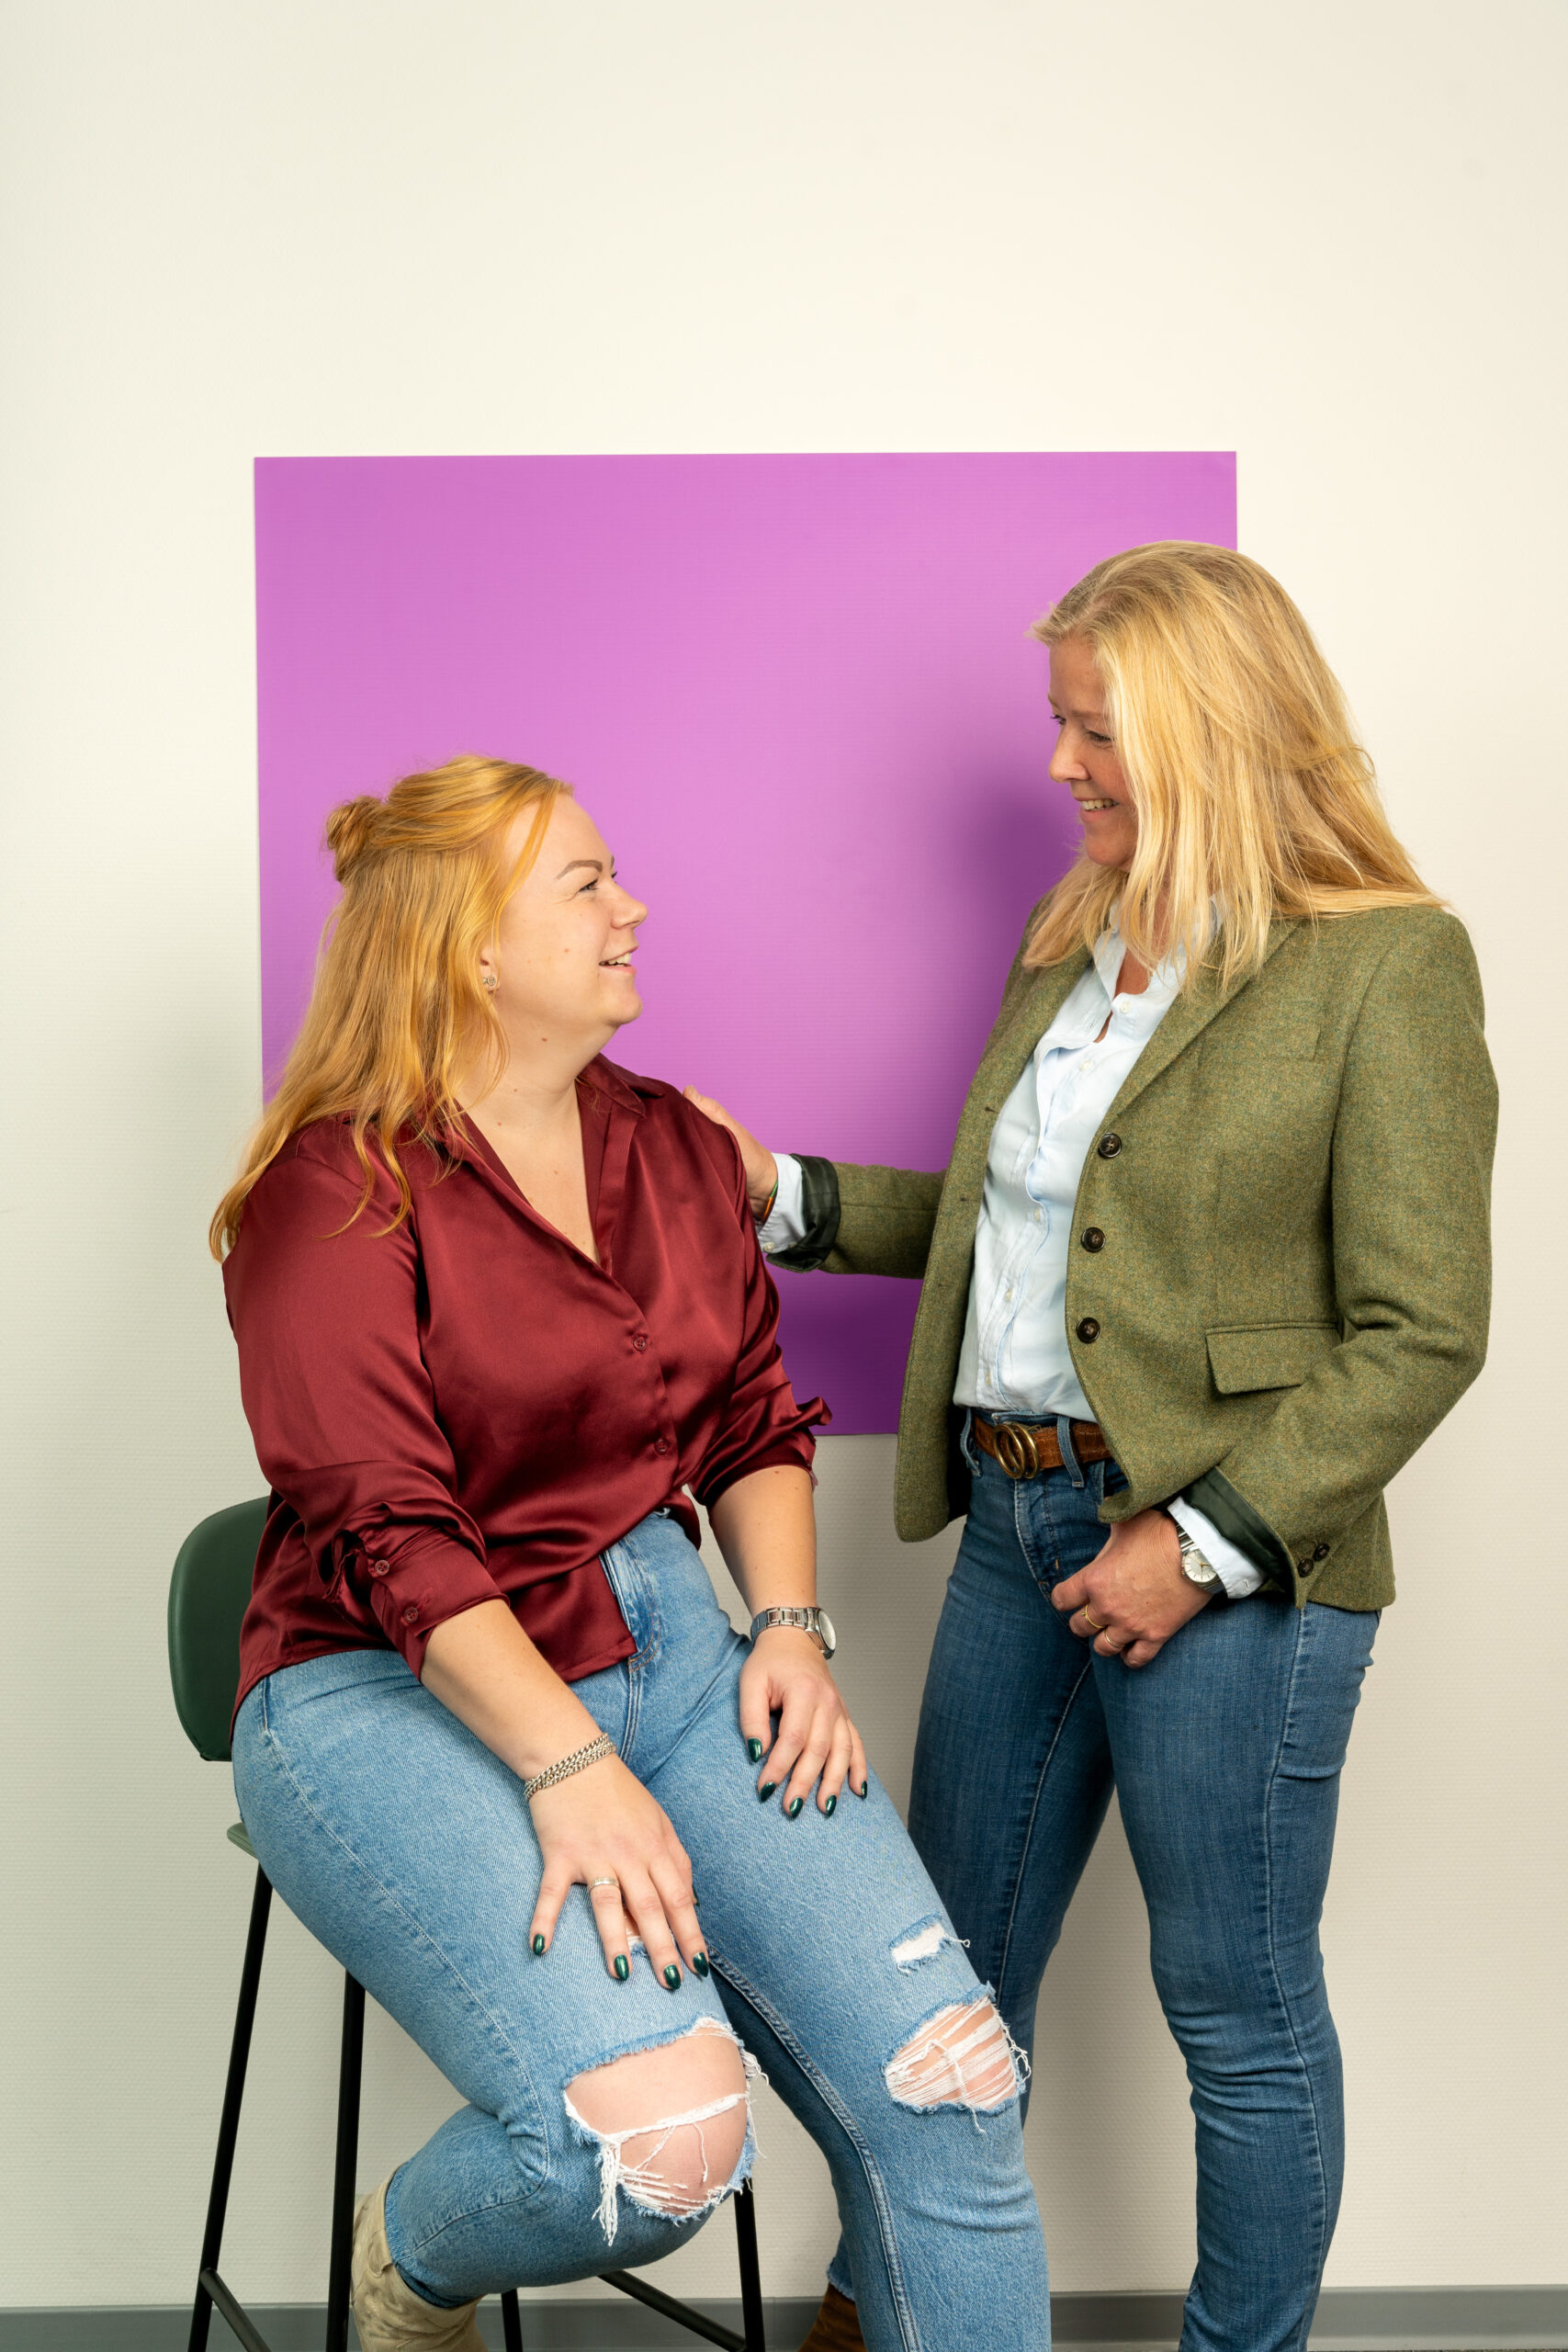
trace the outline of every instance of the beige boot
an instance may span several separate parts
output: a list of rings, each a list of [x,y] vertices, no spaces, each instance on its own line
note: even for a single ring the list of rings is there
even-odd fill
[[[855,2304],[829,2284],[816,2322],[800,2348],[800,2352],[864,2352],[863,2339],[860,2330]]]
[[[404,2282],[393,2263],[386,2235],[384,2211],[387,2182],[361,2199],[355,2211],[351,2265],[351,2304],[363,2352],[487,2352],[477,2324],[477,2301],[452,2310],[439,2309],[413,2292]]]

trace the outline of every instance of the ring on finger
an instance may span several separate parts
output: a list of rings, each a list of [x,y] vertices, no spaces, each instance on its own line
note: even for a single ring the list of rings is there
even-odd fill
[[[1104,1632],[1111,1621],[1099,1621],[1093,1617],[1087,1604],[1082,1606],[1081,1612],[1086,1624],[1091,1628],[1097,1634]]]
[[[595,1890],[602,1887],[611,1887],[620,1893],[620,1882],[614,1876],[602,1876],[587,1882],[587,1888],[591,1894]]]

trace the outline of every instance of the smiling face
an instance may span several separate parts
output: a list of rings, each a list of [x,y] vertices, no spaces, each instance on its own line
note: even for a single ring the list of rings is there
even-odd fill
[[[502,909],[494,948],[481,953],[481,970],[513,1050],[531,1059],[542,1048],[591,1060],[618,1027],[637,1017],[642,1009],[631,957],[648,909],[631,898],[615,879],[612,856],[592,820],[576,800],[564,794],[556,801],[536,863]],[[527,840],[532,812],[524,813],[508,837],[504,856],[514,861]]]
[[[1085,853],[1094,864],[1125,872],[1131,867],[1138,832],[1138,816],[1110,732],[1102,688],[1089,645],[1082,638],[1068,636],[1050,649],[1050,701],[1059,732],[1048,770],[1052,779],[1069,787],[1083,822]]]

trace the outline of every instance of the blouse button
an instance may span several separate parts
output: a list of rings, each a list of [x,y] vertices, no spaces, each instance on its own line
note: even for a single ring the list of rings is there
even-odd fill
[[[418,1621],[419,1611],[416,1606],[410,1604],[405,1606],[401,1611],[401,1621],[406,1625],[413,1625]]]
[[[1100,1326],[1098,1320],[1091,1317],[1086,1317],[1079,1321],[1077,1327],[1077,1335],[1084,1344],[1093,1343],[1100,1335]]]
[[[631,1343],[635,1351],[645,1351],[649,1343],[646,1334],[637,1333],[633,1335]]]
[[[1085,1229],[1081,1237],[1081,1246],[1088,1251],[1093,1253],[1098,1252],[1103,1248],[1105,1237],[1101,1229],[1092,1226]]]
[[[389,1574],[389,1564],[378,1560],[373,1560],[368,1563],[370,1576],[383,1577]]]
[[[1107,1159],[1111,1159],[1119,1154],[1122,1147],[1120,1136],[1112,1132],[1102,1136],[1097,1148],[1099,1156]]]
[[[671,1449],[671,1441],[661,1437],[655,1441],[653,1451],[657,1455],[666,1455]]]

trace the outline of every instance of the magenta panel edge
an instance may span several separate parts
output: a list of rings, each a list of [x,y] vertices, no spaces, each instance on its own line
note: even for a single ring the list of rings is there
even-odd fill
[[[647,1012],[610,1049],[629,1067],[716,1093],[776,1146],[939,1169],[1027,909],[1069,861],[1075,838],[1066,796],[1048,783],[1045,659],[1028,625],[1093,562],[1120,547],[1167,537],[1235,544],[1235,468],[1231,453],[1020,454],[258,459],[256,472],[264,1059],[276,1074],[307,998],[316,942],[333,894],[320,832],[333,802],[468,749],[533,762],[571,778],[650,913],[640,960]],[[786,1357],[798,1391],[827,1396],[839,1434],[895,1429],[914,1284],[782,1275]]]

